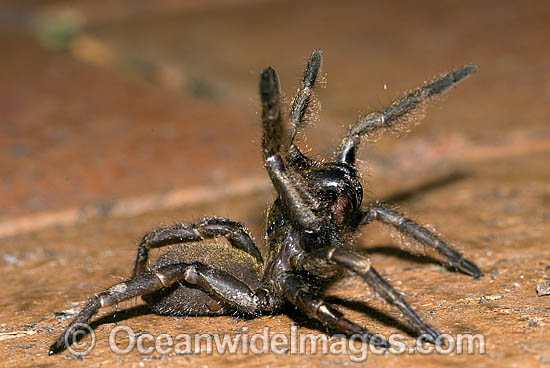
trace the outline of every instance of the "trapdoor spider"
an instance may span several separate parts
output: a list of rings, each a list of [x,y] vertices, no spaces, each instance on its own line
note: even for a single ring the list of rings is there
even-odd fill
[[[324,287],[338,278],[345,268],[357,274],[382,298],[399,309],[417,333],[428,336],[427,340],[436,341],[440,333],[426,322],[409,306],[401,295],[377,272],[368,259],[352,250],[353,240],[361,227],[375,220],[388,224],[407,236],[436,250],[442,259],[457,269],[476,278],[483,276],[480,269],[432,231],[418,224],[397,211],[378,202],[361,208],[363,191],[355,165],[356,153],[362,137],[368,138],[379,132],[405,122],[428,101],[439,96],[476,71],[476,66],[468,65],[444,75],[405,95],[381,110],[359,117],[342,140],[335,157],[325,161],[317,161],[305,156],[294,143],[297,130],[302,128],[313,98],[312,91],[320,72],[322,57],[321,51],[315,50],[307,64],[301,85],[287,115],[281,105],[281,95],[277,73],[271,66],[261,73],[260,81],[263,133],[262,146],[264,163],[278,196],[268,211],[265,238],[268,251],[265,261],[255,242],[243,224],[220,217],[205,218],[195,223],[185,223],[156,230],[144,236],[139,244],[132,277],[96,295],[81,311],[60,337],[50,346],[50,355],[66,349],[74,324],[85,323],[101,309],[140,295],[155,313],[166,315],[219,315],[239,312],[254,315],[279,313],[286,303],[291,303],[308,316],[321,322],[329,329],[350,335],[361,334],[366,338],[372,336],[367,329],[348,319],[321,296]],[[160,257],[152,267],[147,267],[150,249],[179,244]],[[206,240],[224,236],[232,246],[222,246]],[[388,341],[380,338],[370,343],[389,348]]]

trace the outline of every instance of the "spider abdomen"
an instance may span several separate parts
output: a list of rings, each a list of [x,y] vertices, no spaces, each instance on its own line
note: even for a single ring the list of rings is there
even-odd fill
[[[229,246],[222,239],[205,242],[177,245],[161,256],[149,270],[153,272],[164,266],[180,263],[193,263],[198,262],[215,267],[230,274],[248,285],[252,290],[261,286],[259,280],[261,272],[261,267],[252,256]],[[211,297],[205,292],[180,280],[169,287],[141,296],[156,314],[165,315],[218,315],[230,313],[232,308]]]

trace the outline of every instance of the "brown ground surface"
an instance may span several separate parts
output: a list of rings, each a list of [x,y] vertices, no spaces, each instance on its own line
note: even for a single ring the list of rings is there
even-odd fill
[[[380,3],[312,1],[205,1],[193,6],[175,1],[114,1],[102,8],[89,2],[29,0],[0,5],[0,260],[0,350],[5,366],[87,365],[92,366],[327,366],[354,365],[347,355],[275,355],[140,354],[116,355],[108,348],[108,335],[115,324],[128,326],[138,333],[236,334],[247,326],[251,334],[269,326],[271,333],[288,333],[293,323],[299,323],[300,332],[321,333],[297,315],[269,316],[246,321],[233,318],[161,317],[148,313],[138,299],[101,312],[95,326],[97,346],[81,360],[68,353],[47,357],[47,348],[71,320],[54,313],[80,308],[88,297],[129,276],[138,238],[147,231],[157,226],[216,214],[247,222],[256,238],[261,239],[265,209],[274,196],[260,162],[257,85],[258,73],[269,64],[277,67],[288,96],[296,87],[302,66],[313,47],[324,50],[328,87],[317,92],[323,107],[320,121],[306,133],[312,155],[329,154],[358,112],[381,106],[436,74],[470,62],[481,66],[478,73],[429,110],[425,121],[406,137],[387,137],[375,145],[363,145],[361,168],[368,193],[374,198],[395,200],[412,217],[433,225],[480,265],[486,275],[477,281],[441,267],[433,258],[409,255],[383,227],[370,225],[356,244],[430,322],[445,333],[483,333],[487,339],[486,355],[370,355],[364,365],[399,367],[464,365],[525,367],[550,365],[550,296],[537,296],[537,285],[550,280],[550,48],[550,5],[545,3],[459,2],[445,1]],[[382,302],[352,274],[328,290],[352,318],[381,334],[402,333],[410,344],[415,340],[396,311]]]

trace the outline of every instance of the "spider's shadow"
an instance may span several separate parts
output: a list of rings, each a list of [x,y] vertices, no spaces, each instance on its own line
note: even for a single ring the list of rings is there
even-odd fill
[[[388,315],[376,308],[370,306],[364,302],[351,300],[347,300],[334,296],[329,296],[324,299],[329,303],[334,304],[368,315],[373,319],[380,322],[386,326],[395,328],[402,331],[411,336],[415,336],[415,331],[407,325],[396,319]],[[119,323],[136,317],[153,314],[152,310],[145,304],[140,305],[121,310],[111,312],[93,321],[90,326],[94,331],[100,326],[106,324]],[[293,320],[297,324],[302,327],[323,331],[327,330],[321,323],[308,317],[288,304],[283,312]],[[257,318],[250,315],[239,315],[238,319],[247,320]],[[79,342],[84,336],[80,335],[78,338]],[[342,333],[339,331],[329,331],[335,333]]]
[[[409,252],[399,248],[397,245],[379,245],[371,247],[363,247],[354,250],[363,255],[368,256],[374,254],[380,254],[401,259],[411,262],[422,264],[437,264],[447,268],[446,265],[442,264],[441,261],[435,258],[428,255],[417,254]],[[448,267],[448,271],[456,271],[454,268]]]
[[[426,255],[411,253],[399,248],[395,245],[377,245],[379,246],[361,248],[355,250],[359,253],[368,256],[374,254],[382,254],[388,256],[398,258],[410,262],[421,264],[435,264],[450,272],[462,272],[455,267],[451,265],[444,263],[436,258]]]
[[[119,323],[126,320],[145,315],[151,314],[153,313],[149,307],[145,304],[141,304],[143,305],[139,305],[125,309],[114,311],[105,315],[104,315],[90,323],[90,327],[94,330],[101,325],[111,323]]]
[[[405,202],[419,195],[454,183],[463,180],[469,176],[471,176],[465,171],[461,170],[457,170],[420,184],[415,187],[400,191],[382,199],[382,202],[393,203]]]
[[[449,185],[462,180],[470,176],[464,171],[455,171],[445,175],[423,183],[413,188],[395,193],[383,199],[382,202],[399,204],[400,202],[404,202],[424,193]],[[441,261],[428,255],[417,254],[409,252],[392,245],[379,245],[372,247],[357,249],[360,253],[364,252],[370,254],[382,254],[421,264],[439,264],[451,271],[456,271],[456,268],[441,263]]]
[[[152,313],[151,309],[145,304],[140,305],[121,310],[117,310],[109,313],[98,318],[89,324],[89,325],[94,332],[99,326],[104,324],[117,323],[140,316],[147,315]],[[81,330],[81,332],[85,332],[79,334],[75,336],[77,342],[85,338],[89,333],[87,329]]]
[[[335,296],[327,296],[322,299],[328,303],[337,305],[366,315],[388,327],[394,328],[403,332],[412,337],[417,335],[415,331],[410,327],[402,322],[376,308],[373,307],[364,302],[355,300],[348,300]],[[326,331],[330,333],[341,334],[343,332],[329,329],[329,331],[322,323],[307,316],[295,308],[289,307],[283,312],[288,316],[298,325],[302,327],[320,331]]]

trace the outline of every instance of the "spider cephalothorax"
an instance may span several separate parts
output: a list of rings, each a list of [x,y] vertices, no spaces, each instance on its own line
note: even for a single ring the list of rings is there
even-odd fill
[[[93,298],[50,348],[50,355],[64,350],[78,323],[85,323],[100,309],[140,295],[155,313],[171,315],[216,315],[240,312],[254,315],[279,313],[285,304],[290,303],[331,330],[348,334],[361,334],[366,338],[372,336],[367,329],[349,320],[322,298],[322,289],[347,269],[360,276],[379,296],[398,308],[414,329],[435,343],[440,333],[420,318],[397,291],[372,267],[368,259],[352,250],[353,240],[361,227],[375,220],[388,224],[403,234],[436,250],[444,261],[461,271],[476,278],[483,276],[480,269],[432,231],[419,225],[396,210],[379,203],[362,206],[363,191],[355,165],[356,152],[362,137],[372,137],[382,130],[394,128],[422,109],[425,102],[440,95],[477,70],[477,66],[466,66],[444,75],[405,95],[386,107],[359,118],[342,140],[335,156],[320,162],[305,156],[294,143],[295,134],[302,126],[312,99],[312,91],[321,68],[321,51],[315,50],[309,60],[300,88],[291,105],[288,115],[282,112],[278,75],[271,66],[262,73],[260,79],[263,133],[262,147],[264,163],[277,194],[277,199],[268,211],[265,239],[267,249],[265,261],[256,244],[243,224],[219,217],[206,218],[196,223],[184,223],[156,230],[144,236],[140,243],[132,277],[100,293]],[[176,244],[149,268],[147,264],[150,249]],[[232,246],[228,247],[207,240],[221,236],[225,237]],[[389,347],[387,340],[376,338],[371,344]]]

